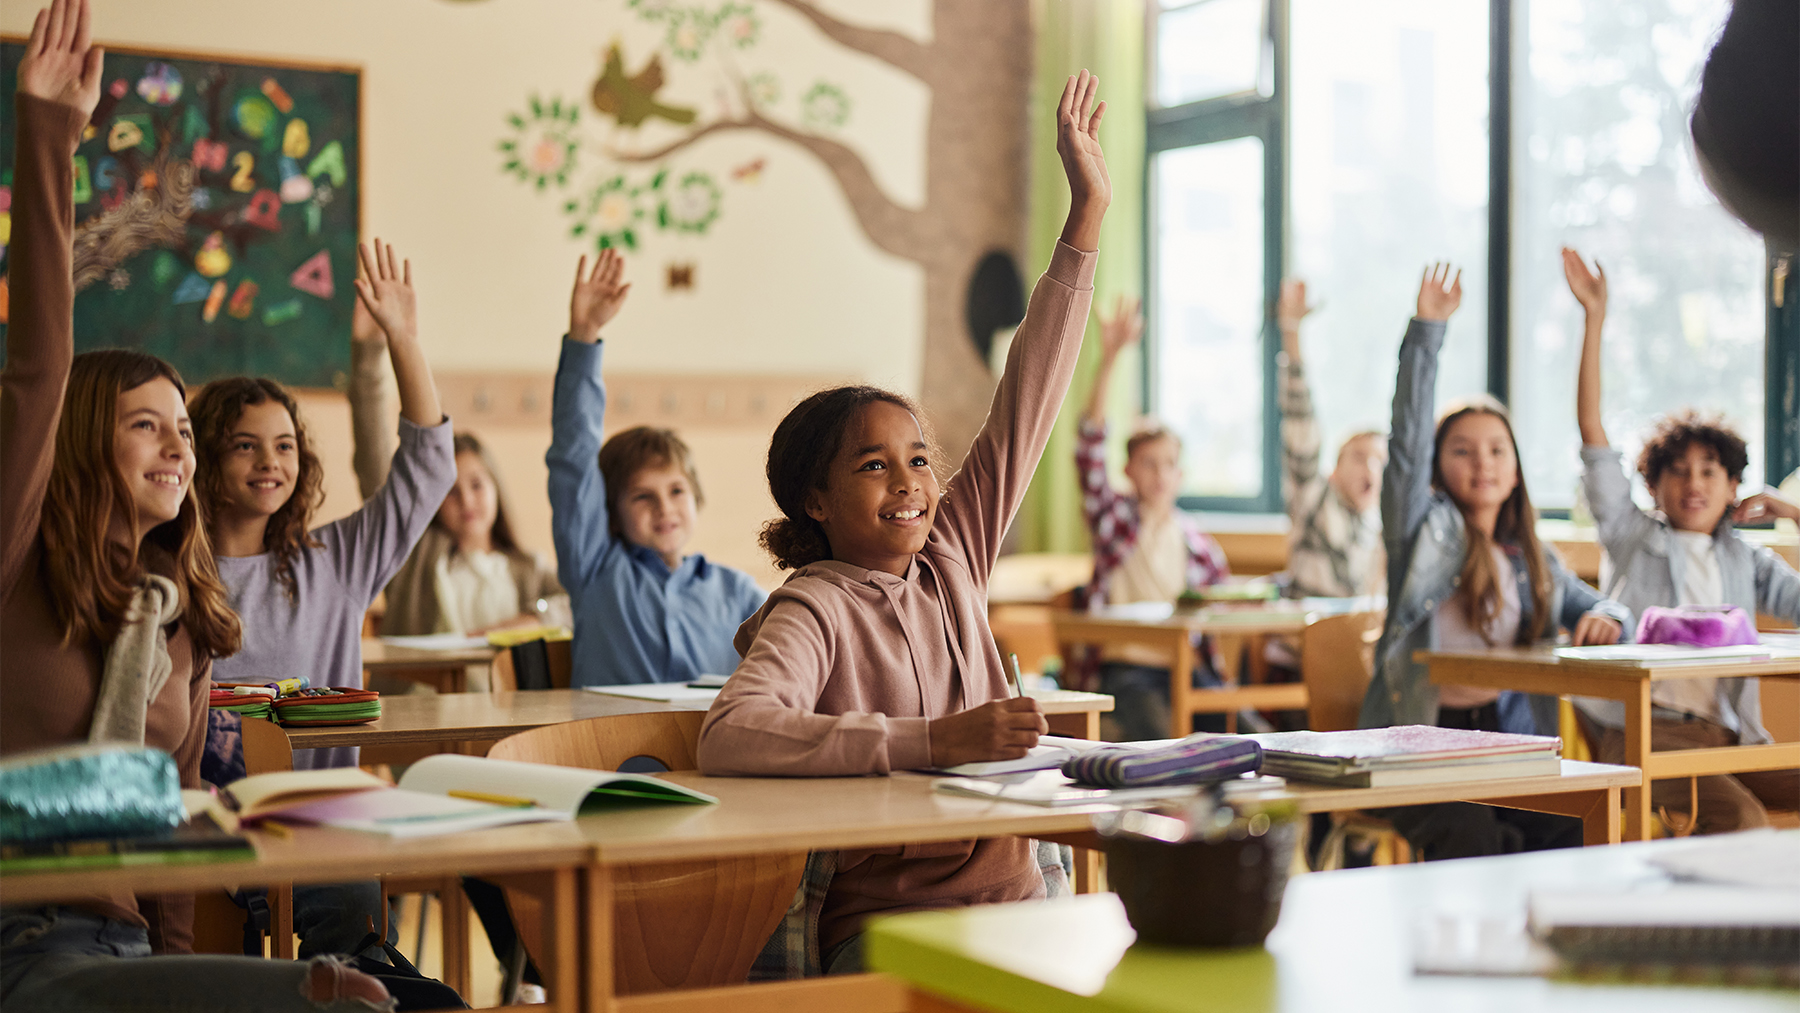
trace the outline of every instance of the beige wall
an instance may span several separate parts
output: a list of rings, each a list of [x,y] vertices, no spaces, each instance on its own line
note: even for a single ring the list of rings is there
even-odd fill
[[[364,68],[364,220],[366,233],[395,242],[415,266],[423,335],[439,373],[479,375],[496,370],[530,373],[547,381],[563,329],[573,262],[590,247],[568,237],[559,194],[541,194],[500,171],[506,119],[534,94],[583,100],[588,136],[624,147],[650,148],[679,136],[653,121],[640,132],[599,130],[599,116],[584,103],[609,43],[622,41],[628,70],[635,72],[661,39],[661,31],[613,0],[93,0],[96,38],[117,44],[359,64]],[[627,270],[635,283],[630,303],[609,331],[608,365],[621,374],[747,374],[864,380],[917,392],[921,365],[923,278],[917,266],[876,250],[857,228],[834,181],[809,154],[761,134],[727,133],[702,141],[669,162],[710,172],[725,186],[723,213],[704,237],[647,231]],[[852,98],[851,117],[838,136],[864,157],[889,195],[911,206],[923,201],[923,133],[929,93],[912,78],[824,39],[810,23],[779,3],[756,2],[763,38],[753,49],[731,55],[731,68],[745,76],[768,70],[782,80],[786,115],[816,79],[838,83]],[[696,548],[770,579],[753,542],[756,525],[770,513],[760,467],[773,418],[689,431],[711,499]],[[524,539],[549,550],[542,455],[549,438],[543,426],[505,426],[482,433],[500,449]],[[309,396],[305,407],[330,470],[326,516],[341,515],[357,503],[349,466],[347,411],[340,397]],[[928,0],[825,0],[820,6],[858,23],[929,37]],[[723,62],[680,63],[664,58],[669,84],[657,97],[711,113],[730,78]],[[36,2],[0,3],[0,32],[27,33]],[[663,279],[672,262],[695,264],[695,289],[670,292]],[[599,151],[582,151],[575,181],[611,173]],[[732,182],[730,170],[759,157],[767,163],[757,182]]]

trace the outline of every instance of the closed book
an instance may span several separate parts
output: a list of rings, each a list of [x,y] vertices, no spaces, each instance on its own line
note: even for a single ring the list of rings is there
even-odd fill
[[[1334,776],[1327,776],[1309,768],[1293,769],[1265,760],[1262,771],[1272,775],[1342,788],[1389,787],[1461,782],[1560,776],[1561,760],[1555,756],[1505,760],[1501,762],[1457,763],[1423,766],[1353,770]]]
[[[1264,771],[1282,776],[1337,777],[1366,770],[1478,764],[1528,759],[1560,757],[1560,738],[1418,725],[1327,732],[1301,731],[1248,735],[1264,747]]]
[[[256,855],[248,839],[226,832],[207,814],[202,813],[165,834],[141,837],[0,844],[0,872],[5,874],[119,866],[250,860]]]

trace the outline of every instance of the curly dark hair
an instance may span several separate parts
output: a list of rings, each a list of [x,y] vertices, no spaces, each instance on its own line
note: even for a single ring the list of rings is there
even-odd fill
[[[920,425],[928,446],[935,449],[937,443],[921,410],[908,396],[872,386],[854,385],[829,389],[811,395],[792,409],[778,425],[772,437],[765,468],[771,495],[784,515],[765,523],[758,540],[780,569],[796,569],[834,556],[822,526],[806,513],[809,494],[828,488],[830,466],[840,451],[846,430],[865,407],[876,402],[886,402],[911,413]]]
[[[189,407],[198,459],[196,487],[208,516],[217,518],[228,503],[220,461],[229,447],[233,429],[247,407],[273,402],[284,406],[293,424],[297,447],[298,465],[294,493],[270,518],[264,533],[263,549],[275,556],[276,575],[291,602],[299,594],[293,567],[302,549],[322,545],[308,533],[312,512],[323,502],[323,467],[312,447],[295,399],[280,383],[266,378],[234,377],[210,382],[191,397]]]
[[[1702,415],[1693,408],[1661,418],[1643,448],[1638,459],[1638,469],[1650,486],[1654,487],[1666,469],[1687,452],[1691,445],[1697,444],[1710,450],[1733,482],[1740,481],[1749,462],[1746,441],[1719,415]]]

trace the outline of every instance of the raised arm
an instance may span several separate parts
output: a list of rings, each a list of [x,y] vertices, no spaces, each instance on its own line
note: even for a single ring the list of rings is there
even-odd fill
[[[621,310],[631,285],[622,281],[623,262],[614,249],[603,250],[590,273],[585,255],[579,262],[571,295],[569,331],[563,343],[553,391],[551,445],[546,455],[554,537],[561,584],[577,597],[612,545],[604,481],[597,464],[602,440],[606,396],[601,375],[601,329]]]
[[[386,335],[389,354],[399,391],[401,414],[417,426],[432,427],[442,422],[444,417],[429,366],[418,340],[415,293],[411,283],[410,261],[396,261],[393,247],[376,239],[373,252],[367,244],[358,244],[364,275],[355,281],[359,297]]]
[[[1602,266],[1596,261],[1596,271],[1591,273],[1577,251],[1565,246],[1561,251],[1566,279],[1571,291],[1584,310],[1585,324],[1577,387],[1577,418],[1583,445],[1591,447],[1606,447],[1610,445],[1602,424],[1601,403],[1601,338],[1608,297],[1606,277]]]
[[[1276,308],[1276,319],[1281,336],[1283,355],[1279,396],[1284,467],[1283,493],[1296,536],[1300,529],[1298,512],[1317,501],[1309,492],[1320,474],[1321,437],[1310,389],[1305,375],[1299,335],[1300,322],[1315,308],[1307,303],[1306,282],[1296,279],[1283,279]]]
[[[1440,352],[1448,319],[1461,304],[1460,269],[1452,277],[1450,265],[1442,263],[1427,268],[1422,279],[1415,313],[1401,344],[1390,431],[1389,458],[1381,492],[1383,535],[1390,567],[1390,590],[1396,586],[1396,569],[1405,563],[1403,548],[1422,522],[1431,499],[1430,485],[1435,433],[1435,387]]]
[[[73,354],[72,315],[73,152],[98,100],[103,52],[90,44],[87,0],[56,0],[49,9],[38,13],[18,67],[9,261],[11,304],[6,340],[7,363],[0,375],[0,597],[10,595],[35,538],[54,458],[55,435]]]
[[[386,395],[387,338],[360,297],[354,304],[351,336],[352,365],[348,391],[353,433],[353,466],[362,496],[366,501],[385,482],[396,439],[395,420]]]
[[[1089,426],[1104,428],[1107,422],[1105,403],[1113,369],[1120,354],[1126,349],[1137,345],[1141,337],[1144,323],[1140,310],[1141,303],[1138,298],[1121,295],[1116,300],[1113,316],[1100,318],[1101,357],[1082,419]]]
[[[1025,318],[1012,345],[987,419],[949,485],[931,535],[933,542],[956,542],[975,582],[983,586],[1048,440],[1074,372],[1090,304],[1101,223],[1110,201],[1110,184],[1098,134],[1105,103],[1094,104],[1099,82],[1085,71],[1068,81],[1059,104],[1057,149],[1071,190],[1071,207],[1050,265],[1033,290]]]

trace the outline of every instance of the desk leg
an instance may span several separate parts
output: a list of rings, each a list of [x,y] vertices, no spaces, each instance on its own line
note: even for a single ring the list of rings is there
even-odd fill
[[[1170,738],[1185,738],[1192,730],[1193,704],[1192,674],[1196,660],[1195,650],[1190,635],[1184,630],[1176,631],[1178,639],[1174,653],[1174,661],[1170,676]]]
[[[589,865],[585,871],[585,900],[582,916],[583,965],[585,969],[585,1009],[592,1013],[611,1013],[615,999],[614,964],[614,884],[612,868],[600,865]]]
[[[1637,682],[1635,698],[1624,701],[1625,719],[1624,763],[1644,771],[1651,750],[1651,683],[1647,679]],[[1639,787],[1625,789],[1623,793],[1625,815],[1624,826],[1624,838],[1630,840],[1647,840],[1651,838],[1649,777],[1644,776]]]
[[[1574,816],[1583,820],[1584,845],[1617,844],[1621,842],[1619,811],[1620,789],[1611,788],[1528,796],[1468,800],[1476,803],[1522,810]]]
[[[1097,741],[1100,737],[1100,715],[1098,711],[1085,711],[1080,712],[1045,715],[1049,733],[1053,735]]]
[[[1077,847],[1073,849],[1073,856],[1075,877],[1072,885],[1074,894],[1088,894],[1101,892],[1102,853],[1095,849]]]
[[[296,960],[293,920],[294,910],[293,887],[291,883],[278,883],[268,885],[267,900],[270,910],[271,956],[277,959]]]

